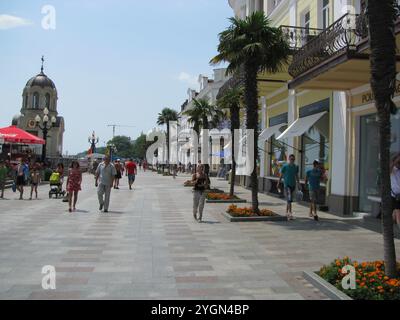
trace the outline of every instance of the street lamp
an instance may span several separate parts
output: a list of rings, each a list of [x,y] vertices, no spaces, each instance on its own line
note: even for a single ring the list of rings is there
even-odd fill
[[[115,145],[111,143],[110,143],[106,145],[108,146],[107,147],[109,151],[109,156],[111,161],[113,161],[112,156],[113,158],[113,153],[116,153],[117,151],[117,149]]]
[[[52,116],[50,120],[49,115],[49,110],[45,107],[43,111],[43,115],[42,119],[38,113],[35,118],[36,126],[43,131],[43,138],[45,141],[45,143],[42,148],[42,162],[45,162],[46,158],[46,152],[47,142],[48,132],[51,128],[55,126],[57,120],[55,116]]]
[[[95,133],[93,130],[92,136],[88,138],[88,142],[91,144],[91,151],[93,155],[96,151],[96,145],[99,141],[99,137],[97,137],[96,138]]]

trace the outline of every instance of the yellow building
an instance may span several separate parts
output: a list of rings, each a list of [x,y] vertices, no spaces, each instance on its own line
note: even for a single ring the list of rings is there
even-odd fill
[[[368,28],[365,18],[365,0],[230,0],[229,3],[237,16],[242,17],[256,10],[264,10],[274,26],[282,28],[289,40],[294,51],[287,69],[277,74],[259,74],[259,90],[261,109],[261,125],[264,130],[261,135],[260,160],[260,191],[276,194],[276,185],[279,168],[286,160],[289,154],[295,154],[300,170],[300,177],[304,185],[305,172],[312,167],[313,160],[317,159],[324,164],[328,180],[323,189],[321,204],[327,206],[330,212],[342,215],[351,215],[357,212],[372,212],[378,200],[377,173],[379,156],[378,133],[375,107],[369,84]],[[392,122],[393,133],[392,142],[392,153],[400,152],[400,116],[394,116]],[[400,104],[400,83],[395,98],[395,104]],[[400,31],[400,22],[395,31]]]

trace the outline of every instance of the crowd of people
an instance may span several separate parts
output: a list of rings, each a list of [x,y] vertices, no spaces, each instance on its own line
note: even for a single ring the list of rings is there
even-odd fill
[[[26,186],[30,186],[30,196],[29,200],[32,200],[34,195],[38,200],[38,187],[44,178],[44,171],[50,168],[43,163],[20,159],[15,163],[8,161],[0,161],[0,198],[4,199],[5,188],[8,181],[12,182],[12,192],[19,192],[19,200],[23,200]],[[119,189],[120,181],[125,174],[128,179],[129,190],[133,190],[133,184],[138,171],[136,163],[132,158],[124,163],[119,159],[112,163],[110,157],[106,156],[101,163],[93,163],[94,174],[100,208],[100,211],[108,212],[110,200],[111,188]],[[55,169],[51,170],[49,179],[50,186],[55,185],[59,188],[57,194],[66,194],[62,201],[69,203],[69,212],[75,212],[78,199],[78,195],[81,190],[82,180],[82,171],[78,161],[72,161],[66,175],[63,163],[58,164]],[[146,171],[148,163],[141,161],[139,165],[140,169]],[[65,191],[62,191],[65,176],[66,180]]]

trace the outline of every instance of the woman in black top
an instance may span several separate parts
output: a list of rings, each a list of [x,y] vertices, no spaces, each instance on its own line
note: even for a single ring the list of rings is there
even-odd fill
[[[202,218],[205,200],[206,190],[209,189],[210,181],[208,177],[204,172],[204,167],[201,165],[197,165],[197,173],[193,175],[192,180],[194,182],[194,186],[193,193],[194,193],[193,200],[193,213],[194,219],[201,223]],[[197,212],[199,212],[199,217],[197,217]]]

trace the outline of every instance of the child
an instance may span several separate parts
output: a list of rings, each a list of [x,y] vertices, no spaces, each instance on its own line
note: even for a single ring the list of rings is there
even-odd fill
[[[31,190],[30,199],[28,200],[32,200],[32,197],[34,191],[36,200],[38,197],[38,193],[37,189],[40,182],[40,173],[37,167],[35,166],[33,169],[33,170],[30,175],[31,181]]]

